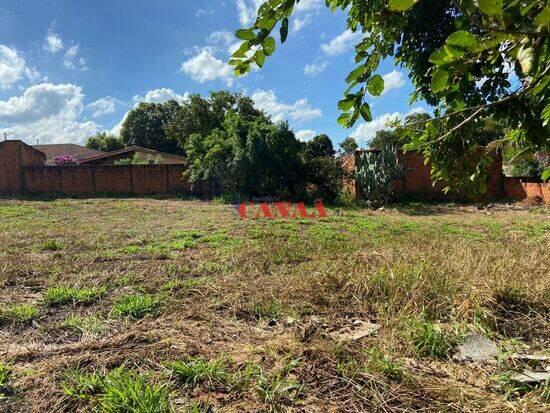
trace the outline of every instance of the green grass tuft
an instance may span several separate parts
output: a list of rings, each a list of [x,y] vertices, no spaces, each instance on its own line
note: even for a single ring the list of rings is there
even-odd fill
[[[4,363],[0,362],[0,400],[5,397],[11,395],[12,391],[10,384],[12,375],[12,371],[10,367]]]
[[[77,331],[81,334],[85,335],[83,334],[94,336],[99,335],[104,329],[103,319],[95,316],[81,317],[75,314],[71,314],[66,318],[62,324],[62,327]]]
[[[21,324],[30,322],[38,316],[39,312],[37,308],[31,305],[23,305],[15,304],[17,305],[12,305],[5,308],[0,308],[0,326],[7,324],[13,323],[17,323]]]
[[[444,358],[448,356],[449,352],[455,344],[455,338],[451,335],[443,331],[440,326],[426,321],[418,321],[413,324],[413,329],[412,333],[415,352],[419,355],[435,358]]]
[[[65,246],[64,243],[58,240],[54,239],[51,239],[44,242],[39,246],[41,251],[59,251],[63,250]]]
[[[130,295],[120,298],[114,305],[110,314],[115,317],[126,317],[136,319],[142,318],[149,314],[155,314],[159,306],[159,302],[158,299],[150,295],[144,294],[146,295],[135,294],[137,295]]]
[[[195,386],[201,383],[206,383],[210,385],[217,383],[218,384],[227,382],[228,377],[227,364],[226,360],[222,359],[217,359],[209,361],[201,357],[198,357],[169,363],[165,366],[170,369],[173,376],[183,383]]]
[[[71,303],[74,304],[78,303],[83,304],[87,304],[96,301],[106,293],[107,289],[106,287],[96,288],[84,288],[62,287],[51,287],[44,294],[43,299],[46,305],[51,306],[57,306]]]

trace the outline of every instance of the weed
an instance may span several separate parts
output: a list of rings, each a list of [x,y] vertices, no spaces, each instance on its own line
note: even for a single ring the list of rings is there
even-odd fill
[[[10,384],[11,379],[12,375],[12,371],[10,367],[4,363],[0,362],[0,400],[3,398],[12,394],[12,390]]]
[[[186,293],[191,291],[197,287],[202,283],[202,280],[194,278],[187,279],[178,279],[172,280],[165,284],[161,286],[160,291],[161,293],[172,292]]]
[[[39,313],[37,308],[31,305],[12,305],[5,308],[0,308],[0,326],[7,324],[13,323],[17,323],[21,324],[30,322],[37,317]]]
[[[40,245],[40,250],[45,251],[58,251],[63,250],[65,246],[64,243],[58,240],[54,239],[51,239],[44,242]]]
[[[253,303],[250,310],[251,314],[259,321],[264,320],[277,320],[280,318],[282,310],[281,309],[281,304],[277,301],[273,299],[270,299],[265,301]]]
[[[172,374],[180,381],[186,384],[193,386],[203,383],[210,385],[224,383],[226,383],[228,378],[227,361],[221,358],[209,361],[201,357],[197,357],[169,363],[166,363],[166,367],[170,369]]]
[[[255,381],[255,388],[256,392],[263,402],[270,405],[274,409],[278,411],[283,404],[290,403],[298,396],[303,386],[298,382],[289,378],[289,376],[297,366],[300,360],[290,360],[285,364],[281,370],[271,375],[267,376],[262,373]]]
[[[142,318],[149,314],[155,314],[159,306],[158,300],[153,296],[145,294],[137,294],[135,295],[131,295],[125,296],[116,301],[111,311],[111,315],[115,317],[126,317],[136,319]]]
[[[522,396],[529,392],[537,390],[544,402],[550,402],[550,379],[542,383],[533,385],[528,383],[524,383],[513,379],[513,372],[506,372],[493,377],[493,381],[497,383],[499,392],[504,395],[506,399],[513,400]]]
[[[47,289],[43,296],[43,299],[46,305],[51,306],[57,306],[71,303],[74,304],[78,303],[81,304],[88,304],[98,300],[100,298],[106,293],[107,289],[106,287],[94,288],[84,288],[62,287],[54,287]]]
[[[95,316],[81,317],[75,314],[71,314],[66,318],[62,324],[62,327],[78,331],[80,334],[87,335],[95,336],[99,334],[104,330],[104,326],[103,322],[100,318]]]
[[[443,358],[447,356],[454,344],[454,339],[444,332],[439,325],[424,321],[418,321],[412,324],[413,329],[412,333],[415,352],[420,355],[436,358]]]
[[[376,348],[372,348],[366,352],[366,362],[365,366],[366,370],[371,371],[378,372],[382,374],[390,380],[398,381],[402,380],[404,376],[404,372],[402,368],[398,363],[394,362],[390,356],[384,354],[380,349]]]
[[[133,370],[127,370],[122,366],[104,375],[94,374],[88,375],[77,372],[70,373],[67,380],[62,386],[65,394],[76,399],[92,399],[97,411],[108,413],[170,413],[174,411],[169,397],[169,390],[165,385],[148,383],[147,378]]]

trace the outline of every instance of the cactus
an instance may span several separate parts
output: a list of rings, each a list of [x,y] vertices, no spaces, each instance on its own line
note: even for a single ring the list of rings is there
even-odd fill
[[[359,191],[370,203],[375,205],[387,202],[392,198],[394,191],[394,181],[402,177],[404,170],[403,165],[399,162],[397,148],[395,147],[387,147],[379,151],[369,151],[360,153],[357,160],[356,179]]]

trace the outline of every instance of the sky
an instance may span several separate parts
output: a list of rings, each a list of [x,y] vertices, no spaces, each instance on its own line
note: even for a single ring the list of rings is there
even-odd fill
[[[250,25],[261,0],[0,0],[0,137],[7,133],[8,139],[20,139],[30,144],[69,143],[84,144],[89,136],[102,131],[117,132],[127,112],[139,102],[162,102],[173,98],[183,103],[189,94],[198,93],[206,95],[211,91],[224,89],[251,95],[259,108],[270,114],[275,121],[286,119],[300,140],[307,140],[320,133],[327,133],[336,145],[347,136],[354,136],[362,147],[393,117],[427,109],[426,105],[416,104],[412,107],[407,103],[413,88],[404,70],[394,66],[390,59],[381,63],[378,73],[385,77],[386,89],[381,97],[369,98],[374,120],[369,123],[359,122],[353,129],[344,129],[335,122],[339,114],[336,105],[346,87],[344,79],[354,67],[353,46],[362,35],[346,31],[345,13],[331,14],[322,0],[301,0],[291,20],[289,38],[266,63],[262,70],[254,70],[245,77],[236,78],[227,61],[237,42],[233,34],[239,28]]]

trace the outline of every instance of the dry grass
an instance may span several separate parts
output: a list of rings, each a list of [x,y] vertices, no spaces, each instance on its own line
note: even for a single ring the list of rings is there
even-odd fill
[[[549,388],[510,388],[507,373],[526,367],[508,357],[514,350],[548,354],[550,339],[550,261],[548,257],[550,211],[546,208],[516,209],[501,207],[481,211],[474,207],[403,205],[376,212],[351,208],[329,209],[329,217],[321,221],[240,220],[230,205],[170,199],[0,200],[0,307],[6,309],[36,309],[30,318],[5,317],[0,330],[0,365],[9,366],[9,392],[0,390],[0,411],[21,412],[109,410],[120,402],[140,411],[319,411],[535,411],[548,409]],[[497,363],[481,365],[455,363],[451,357],[462,336],[480,330],[497,342],[502,354]],[[353,324],[354,320],[371,321],[381,327],[374,335],[352,342],[337,342],[330,333]],[[121,388],[127,399],[117,400]]]

